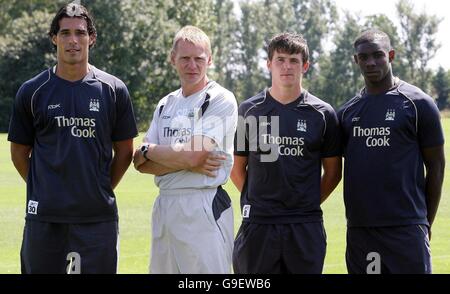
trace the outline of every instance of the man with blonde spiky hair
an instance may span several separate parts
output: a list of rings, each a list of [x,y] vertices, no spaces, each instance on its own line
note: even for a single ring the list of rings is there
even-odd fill
[[[234,95],[207,77],[207,69],[212,64],[211,47],[208,36],[199,28],[187,25],[176,34],[170,55],[171,64],[176,69],[182,87],[160,100],[155,110],[151,124],[141,147],[135,151],[134,164],[138,171],[155,175],[155,182],[161,191],[154,205],[152,220],[152,247],[150,269],[150,273],[181,273],[185,274],[208,273],[225,274],[231,272],[231,258],[233,243],[233,216],[230,197],[221,186],[228,180],[233,162],[233,142],[237,119],[237,104]]]
[[[211,57],[212,53],[210,40],[208,36],[204,32],[198,28],[194,26],[189,26],[189,25],[184,27],[176,34],[172,43],[172,46],[170,54],[172,55],[175,54],[177,45],[180,40],[188,41],[194,44],[203,45],[205,50],[207,54]]]

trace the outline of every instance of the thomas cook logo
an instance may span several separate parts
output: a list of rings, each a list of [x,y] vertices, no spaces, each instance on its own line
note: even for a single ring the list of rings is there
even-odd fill
[[[92,111],[99,112],[100,107],[99,100],[100,99],[91,99],[89,105],[89,110]]]
[[[306,120],[301,120],[299,119],[297,123],[297,131],[303,132],[307,132],[307,125]]]
[[[86,118],[74,117],[56,116],[55,119],[57,123],[58,127],[63,128],[67,127],[71,129],[72,136],[80,138],[96,138],[95,134],[95,130],[96,122],[95,118]]]
[[[388,121],[394,121],[395,119],[395,109],[387,109],[386,115],[385,116],[385,120]]]

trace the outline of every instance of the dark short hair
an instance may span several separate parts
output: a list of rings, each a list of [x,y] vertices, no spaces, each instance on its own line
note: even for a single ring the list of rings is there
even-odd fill
[[[268,56],[269,60],[272,60],[275,51],[290,54],[296,54],[300,53],[302,55],[302,59],[303,63],[308,62],[309,58],[309,51],[308,47],[307,42],[302,35],[291,33],[283,33],[275,35],[269,42],[268,47]]]
[[[355,51],[359,45],[366,43],[380,43],[384,44],[387,48],[389,50],[393,49],[392,48],[391,43],[389,36],[384,32],[380,30],[376,29],[370,29],[361,33],[356,39],[353,44]]]
[[[59,23],[61,19],[75,17],[80,18],[85,20],[87,24],[87,30],[90,37],[92,35],[97,36],[97,32],[95,26],[93,17],[83,5],[75,3],[70,3],[60,8],[53,19],[51,23],[50,29],[48,33],[49,37],[51,38],[56,35],[57,35],[60,29],[60,25]],[[94,46],[95,41],[90,47]]]

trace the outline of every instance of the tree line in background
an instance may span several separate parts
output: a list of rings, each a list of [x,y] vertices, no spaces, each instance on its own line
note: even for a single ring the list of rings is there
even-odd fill
[[[375,26],[389,34],[397,54],[393,64],[394,74],[405,80],[418,86],[435,97],[440,110],[447,107],[450,87],[450,71],[441,67],[437,70],[430,69],[429,62],[435,55],[440,46],[436,41],[436,35],[440,21],[436,16],[415,11],[413,4],[407,0],[400,0],[396,5],[398,18],[397,25],[385,15],[372,15],[364,18],[347,12],[340,15],[333,0],[255,0],[251,1],[211,0],[89,0],[81,1],[94,15],[98,32],[97,43],[90,53],[90,63],[122,79],[129,88],[140,130],[146,129],[158,100],[179,86],[178,78],[167,60],[173,36],[182,26],[190,24],[202,28],[211,38],[214,64],[209,73],[210,77],[235,93],[238,100],[242,101],[252,96],[270,84],[270,76],[265,67],[266,52],[265,45],[274,34],[286,31],[300,33],[308,40],[311,57],[311,67],[304,80],[305,86],[310,92],[337,107],[356,94],[364,84],[358,69],[353,62],[353,41],[362,30]],[[0,132],[7,131],[14,97],[21,84],[56,62],[55,52],[47,35],[51,21],[58,8],[69,2],[49,0],[0,0]]]

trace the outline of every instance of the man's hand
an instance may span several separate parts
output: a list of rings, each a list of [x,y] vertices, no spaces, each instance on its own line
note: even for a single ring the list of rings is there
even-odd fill
[[[186,170],[212,177],[217,177],[216,171],[222,166],[224,160],[226,160],[226,155],[218,151],[214,151],[216,144],[213,139],[200,135],[194,136],[186,143],[179,143],[172,145],[147,144],[149,148],[146,154],[147,160],[144,158],[139,149],[134,152],[134,165],[136,169],[142,172],[139,166],[146,166],[146,173],[158,174],[148,168],[149,163],[156,163],[159,165],[166,167],[165,172],[170,172],[182,170]]]
[[[224,155],[216,154],[212,152],[208,152],[204,157],[203,155],[198,162],[198,165],[189,169],[192,173],[193,172],[205,175],[211,177],[216,177],[217,175],[216,171],[220,168],[224,160],[226,160],[226,156]]]
[[[133,163],[135,167],[136,168],[143,164],[146,160],[142,155],[140,150],[142,145],[140,147],[135,150],[133,157]]]

